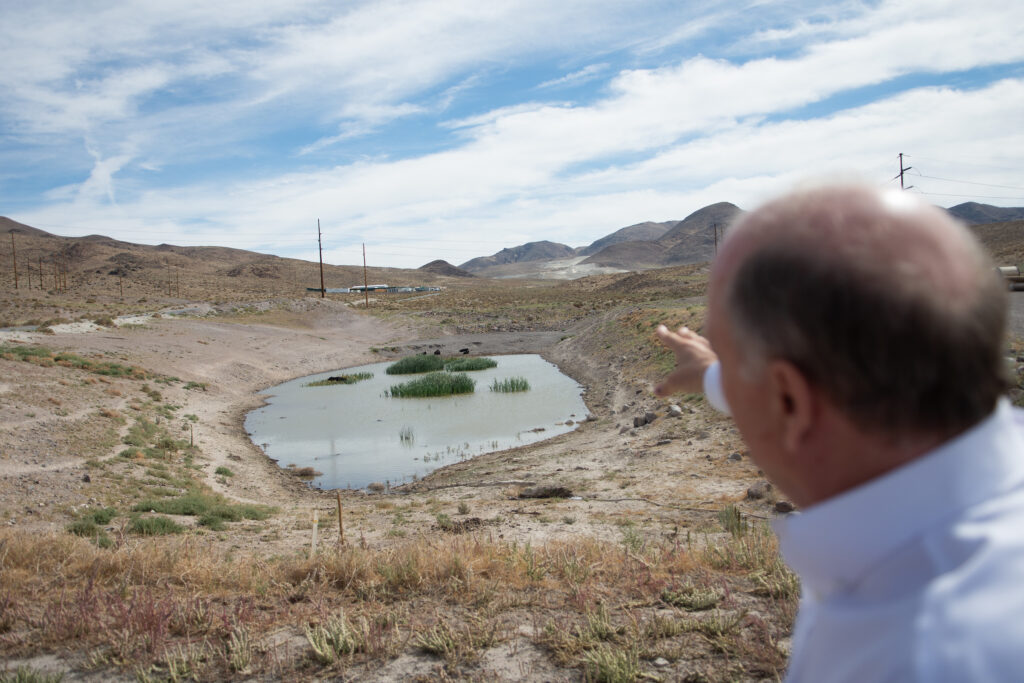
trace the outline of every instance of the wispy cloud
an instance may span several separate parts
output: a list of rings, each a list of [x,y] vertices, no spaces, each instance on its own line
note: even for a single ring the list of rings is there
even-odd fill
[[[341,9],[328,1],[216,3],[183,0],[152,7],[128,3],[81,9],[77,3],[0,8],[0,60],[13,67],[1,71],[0,161],[16,161],[24,174],[0,174],[0,212],[55,231],[102,232],[133,241],[217,243],[312,256],[301,228],[322,218],[336,259],[358,259],[346,246],[366,241],[393,265],[415,266],[439,256],[456,262],[536,238],[583,244],[628,223],[679,218],[713,201],[755,202],[806,175],[847,169],[881,182],[891,177],[896,152],[928,152],[935,158],[991,159],[993,168],[1024,151],[1016,120],[1024,107],[1024,47],[1014,28],[1024,24],[1024,8],[1013,4],[909,0],[876,3],[691,3],[595,1],[480,3],[469,0],[358,2]],[[1024,172],[1001,172],[1002,185],[1024,186]],[[993,183],[996,176],[974,168],[972,177]]]
[[[598,63],[589,65],[579,70],[558,78],[549,80],[542,83],[537,86],[538,89],[552,88],[570,85],[577,85],[591,81],[609,69],[610,64],[606,63]]]

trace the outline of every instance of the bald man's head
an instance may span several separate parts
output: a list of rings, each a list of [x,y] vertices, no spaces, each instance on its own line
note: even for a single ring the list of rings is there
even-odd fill
[[[831,186],[797,192],[774,201],[745,216],[730,232],[716,267],[714,285],[728,310],[735,341],[752,364],[775,358],[789,360],[855,422],[865,428],[894,433],[956,434],[989,414],[1005,386],[1001,349],[1005,324],[1005,290],[975,239],[945,213],[905,193],[885,192],[861,186]]]

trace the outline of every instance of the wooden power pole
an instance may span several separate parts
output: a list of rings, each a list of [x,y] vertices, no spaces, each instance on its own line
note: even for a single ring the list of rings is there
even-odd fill
[[[365,242],[362,245],[363,254],[364,286],[364,307],[368,309],[368,283],[367,272],[366,257]]]
[[[320,267],[321,297],[324,298],[326,293],[324,279],[323,261],[322,252],[322,236],[319,217],[318,219],[318,239],[319,255]]]
[[[19,290],[18,275],[16,257],[15,243],[14,236],[14,230],[10,231],[12,247],[12,253],[13,267],[15,288]]]
[[[912,167],[904,167],[903,162],[904,153],[899,153],[898,155],[900,168],[899,173],[900,182],[901,186],[901,190],[905,190],[913,188],[913,186],[904,186],[904,173],[912,169]]]

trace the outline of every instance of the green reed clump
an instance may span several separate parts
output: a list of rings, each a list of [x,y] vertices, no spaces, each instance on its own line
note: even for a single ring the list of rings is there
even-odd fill
[[[443,372],[432,372],[418,379],[392,386],[387,394],[391,397],[405,398],[412,397],[431,397],[470,393],[475,390],[475,382],[463,373],[452,374]]]
[[[512,377],[501,380],[495,379],[489,388],[493,392],[507,393],[528,391],[530,387],[529,383],[525,377]]]
[[[390,375],[403,374],[413,374],[439,371],[444,369],[445,362],[440,356],[436,355],[422,355],[408,356],[401,359],[387,368],[385,372]]]
[[[497,367],[497,362],[490,358],[484,357],[478,357],[476,358],[457,358],[449,360],[445,365],[446,370],[452,372],[477,371]]]
[[[337,376],[333,376],[320,380],[305,384],[306,387],[313,387],[355,384],[360,381],[371,379],[374,373],[366,372],[359,372],[357,373],[345,374]]]

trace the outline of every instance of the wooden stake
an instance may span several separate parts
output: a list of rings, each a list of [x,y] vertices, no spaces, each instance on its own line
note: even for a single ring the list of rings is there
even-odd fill
[[[315,555],[317,550],[318,534],[318,510],[314,509],[312,513],[312,520],[313,524],[311,546],[311,555]]]
[[[336,490],[336,494],[338,513],[339,535],[339,544],[344,546],[344,532],[343,515],[342,502],[340,492]]]

